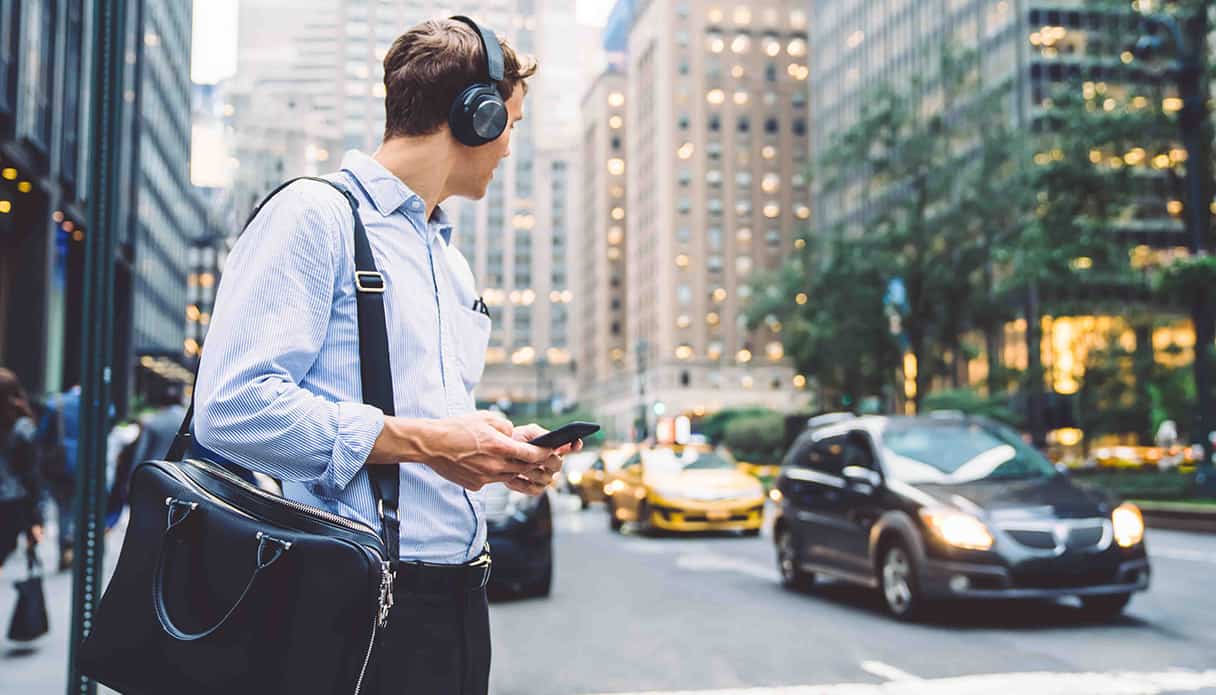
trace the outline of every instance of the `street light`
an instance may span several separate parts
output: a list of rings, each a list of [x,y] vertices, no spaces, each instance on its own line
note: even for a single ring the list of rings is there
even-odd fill
[[[1144,16],[1146,33],[1137,40],[1134,51],[1138,57],[1147,58],[1160,54],[1166,43],[1157,30],[1164,29],[1172,42],[1175,55],[1173,66],[1178,93],[1183,103],[1178,117],[1183,145],[1187,153],[1185,181],[1186,187],[1185,221],[1191,237],[1191,253],[1197,257],[1208,253],[1207,236],[1211,223],[1209,205],[1210,195],[1205,194],[1209,179],[1203,145],[1207,132],[1207,108],[1203,93],[1204,53],[1208,28],[1206,10],[1200,10],[1187,20],[1185,30],[1173,16],[1162,14]],[[1196,432],[1191,436],[1202,444],[1204,455],[1196,474],[1197,487],[1210,492],[1216,489],[1216,475],[1213,470],[1213,442],[1210,433],[1216,430],[1216,416],[1212,398],[1210,353],[1216,337],[1213,309],[1205,292],[1197,291],[1191,301],[1191,310],[1196,338],[1194,364],[1197,397]]]

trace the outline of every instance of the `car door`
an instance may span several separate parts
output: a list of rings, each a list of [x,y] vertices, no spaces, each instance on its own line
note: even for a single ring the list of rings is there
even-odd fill
[[[881,478],[871,439],[864,431],[854,430],[845,435],[843,444],[841,476],[845,485],[840,492],[839,511],[842,522],[833,537],[838,544],[839,558],[852,572],[870,574],[873,566],[869,557],[869,538],[871,529],[881,514],[880,492],[881,488]]]
[[[840,558],[842,544],[837,538],[844,523],[841,505],[844,481],[841,475],[843,447],[845,438],[843,434],[821,437],[796,450],[783,475],[783,493],[788,505],[787,521],[795,534],[800,556],[808,562],[836,567],[845,567]]]

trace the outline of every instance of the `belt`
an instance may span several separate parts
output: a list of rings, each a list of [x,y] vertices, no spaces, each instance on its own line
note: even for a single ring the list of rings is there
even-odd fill
[[[419,562],[400,562],[394,584],[394,592],[440,595],[445,594],[457,594],[482,590],[488,582],[491,569],[491,559],[488,549],[471,562],[460,565],[448,565]]]

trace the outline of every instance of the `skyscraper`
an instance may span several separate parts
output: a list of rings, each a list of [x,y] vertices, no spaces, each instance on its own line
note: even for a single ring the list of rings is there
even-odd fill
[[[943,50],[975,51],[983,84],[1007,88],[1002,103],[1011,124],[1027,131],[1037,130],[1053,109],[1053,90],[1074,83],[1087,99],[1104,94],[1147,104],[1145,95],[1163,88],[1165,111],[1182,106],[1169,85],[1155,84],[1151,73],[1132,68],[1133,54],[1128,50],[1139,30],[1137,8],[1149,10],[1152,3],[1133,4],[1121,8],[1076,0],[1064,3],[1033,0],[817,0],[809,4],[816,19],[812,28],[812,118],[816,125],[813,149],[818,152],[857,121],[867,92],[882,83],[907,90],[917,87],[922,113],[940,113],[943,108],[940,87],[934,77]],[[1178,217],[1182,204],[1171,199],[1168,170],[1177,162],[1181,149],[1153,156],[1127,142],[1127,156],[1099,157],[1099,166],[1136,167],[1143,180],[1146,199],[1133,217],[1109,223],[1104,231],[1127,245],[1130,267],[1143,272],[1189,254],[1186,235]],[[1122,315],[1112,315],[1108,305],[1112,291],[1127,303],[1144,299],[1143,289],[1125,285],[1088,293],[1080,282],[1074,297],[1045,297],[1045,301],[1068,299],[1067,315],[1040,317],[1042,357],[1050,388],[1063,395],[1075,394],[1085,373],[1085,357],[1095,338],[1118,332],[1124,345],[1135,345],[1138,339]],[[862,226],[867,204],[855,180],[829,193],[815,190],[816,228],[820,232],[841,224]],[[1194,341],[1188,320],[1154,312],[1158,323],[1149,333],[1157,362],[1178,361],[1166,353],[1178,346],[1185,355]],[[1007,367],[1026,370],[1028,355],[1026,320],[1008,323],[998,346]],[[1097,99],[1096,108],[1116,109],[1116,99]],[[1050,152],[1038,154],[1036,164],[1048,162]]]
[[[807,17],[803,3],[773,0],[745,4],[710,1],[659,2],[642,0],[634,6],[628,37],[624,105],[628,136],[625,141],[626,205],[609,208],[607,215],[625,221],[626,342],[624,359],[631,379],[618,380],[614,393],[597,400],[595,407],[606,419],[611,435],[626,436],[631,428],[649,432],[657,413],[698,415],[737,405],[762,405],[782,410],[798,407],[801,397],[781,344],[782,325],[773,317],[749,331],[744,313],[757,272],[778,267],[810,215],[807,185]],[[617,168],[618,163],[600,160],[586,165]]]

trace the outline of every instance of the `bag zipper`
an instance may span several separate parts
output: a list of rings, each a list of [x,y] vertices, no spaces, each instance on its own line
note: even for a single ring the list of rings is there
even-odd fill
[[[269,502],[281,505],[354,531],[362,532],[376,539],[377,546],[383,543],[380,537],[371,527],[360,522],[345,518],[318,508],[300,503],[280,496],[269,493],[261,489],[250,485],[242,479],[221,467],[212,465],[205,461],[190,458],[189,463],[198,467],[211,474],[220,476],[241,487],[242,491],[254,494]]]

